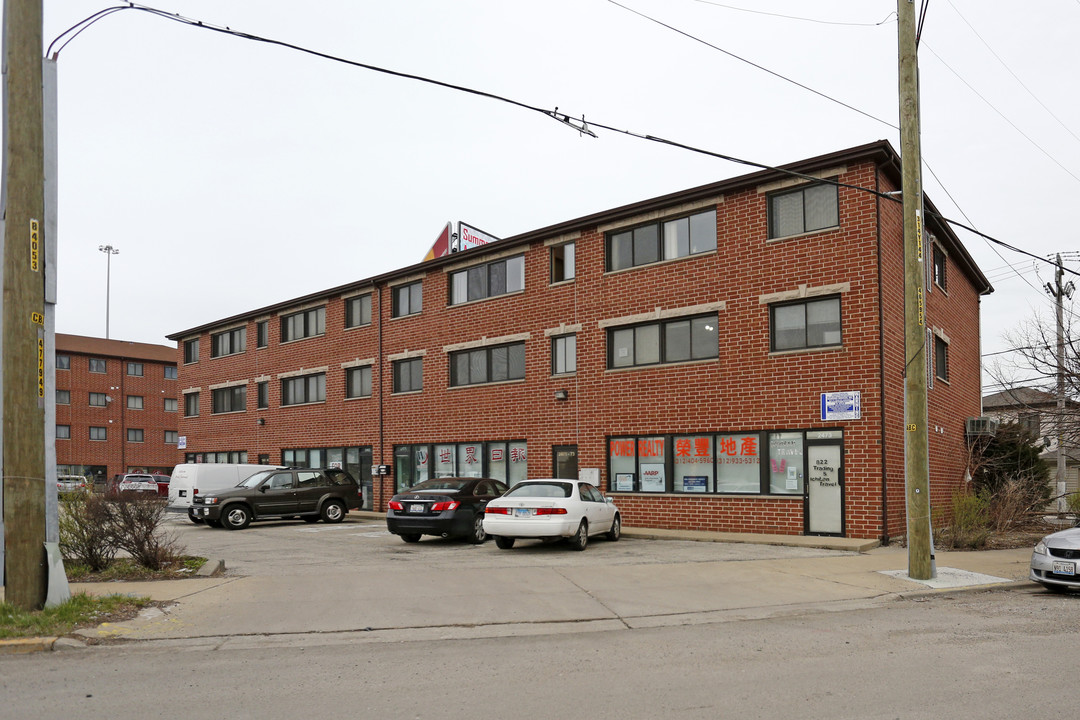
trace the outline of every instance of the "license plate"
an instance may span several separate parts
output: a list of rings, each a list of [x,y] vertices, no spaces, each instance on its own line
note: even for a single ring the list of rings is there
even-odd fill
[[[425,513],[427,507],[423,504],[410,504],[408,508],[408,513]]]
[[[1055,574],[1071,576],[1075,575],[1075,563],[1069,562],[1053,561],[1053,571]]]
[[[531,510],[527,508],[518,508],[514,510],[514,517],[527,517],[531,516]]]
[[[178,496],[181,497],[186,497],[186,490],[179,490],[178,492]]]

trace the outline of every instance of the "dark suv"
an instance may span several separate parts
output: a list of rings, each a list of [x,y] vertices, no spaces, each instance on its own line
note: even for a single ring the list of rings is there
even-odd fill
[[[317,522],[320,518],[327,523],[342,522],[349,509],[360,509],[362,490],[353,477],[343,470],[334,468],[272,468],[254,474],[233,488],[214,491],[193,496],[192,513],[211,527],[224,527],[231,530],[243,529],[254,519],[289,517],[299,517],[308,522]]]

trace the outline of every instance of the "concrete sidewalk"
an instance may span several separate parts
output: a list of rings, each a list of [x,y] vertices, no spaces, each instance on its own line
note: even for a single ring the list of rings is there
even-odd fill
[[[187,646],[223,647],[256,643],[357,642],[569,632],[709,623],[866,607],[913,594],[1027,583],[1030,549],[937,553],[938,578],[924,583],[907,578],[907,550],[855,539],[706,533],[624,528],[624,537],[749,543],[849,550],[822,556],[756,560],[607,565],[588,567],[434,567],[419,577],[412,569],[391,567],[375,576],[358,573],[326,572],[315,583],[310,572],[268,576],[196,578],[172,581],[71,584],[72,592],[143,595],[172,605],[148,610],[133,620],[80,631],[85,638],[172,642]]]

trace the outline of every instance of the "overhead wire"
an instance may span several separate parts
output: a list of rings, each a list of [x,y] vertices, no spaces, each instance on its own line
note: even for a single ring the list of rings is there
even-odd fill
[[[734,6],[709,0],[695,0],[698,2],[737,11],[780,18],[809,22],[826,25],[864,27],[873,27],[882,25],[890,21],[897,13],[894,11],[889,13],[884,20],[874,23],[861,23],[849,22],[829,21],[806,17],[793,16],[779,13],[769,12]]]

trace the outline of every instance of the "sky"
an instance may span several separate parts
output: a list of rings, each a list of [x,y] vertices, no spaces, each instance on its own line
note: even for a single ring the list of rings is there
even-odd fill
[[[167,334],[420,262],[447,221],[462,221],[502,238],[640,200],[752,172],[752,168],[605,130],[590,138],[534,110],[127,10],[106,16],[75,37],[58,55],[59,191],[57,332],[104,337],[108,262],[111,338],[169,345]],[[462,86],[623,130],[662,138],[764,164],[779,165],[885,138],[899,149],[896,3],[892,0],[730,0],[454,0],[323,0],[313,4],[274,0],[161,0],[156,9],[358,62]],[[1063,226],[1080,186],[1080,107],[1074,75],[1080,64],[1080,0],[1047,0],[1019,5],[998,0],[928,0],[920,44],[921,112],[925,193],[946,216],[1039,257],[1080,250],[1077,233]],[[1044,287],[1054,268],[958,229],[959,236],[996,290],[982,301],[982,343],[986,362],[1007,359],[1008,333],[1054,311]],[[44,45],[110,3],[45,0]],[[992,393],[996,377],[984,373],[985,390]],[[105,244],[120,250],[109,258],[98,249]],[[1080,272],[1080,257],[1065,266]]]

